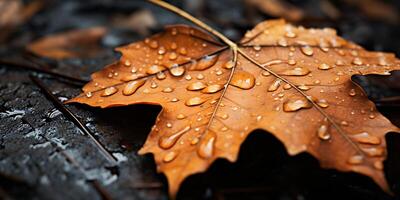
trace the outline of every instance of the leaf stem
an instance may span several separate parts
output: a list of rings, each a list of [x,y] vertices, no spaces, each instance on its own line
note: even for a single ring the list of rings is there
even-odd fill
[[[229,46],[234,51],[238,50],[237,49],[237,44],[232,41],[225,36],[221,33],[206,24],[193,16],[185,11],[175,6],[165,2],[161,0],[147,0],[150,2],[161,7],[173,12],[181,16],[186,19],[202,28],[220,39]]]

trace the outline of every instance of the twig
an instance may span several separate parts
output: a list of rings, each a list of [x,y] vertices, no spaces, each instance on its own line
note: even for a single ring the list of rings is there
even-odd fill
[[[59,110],[77,126],[78,126],[85,135],[89,136],[89,137],[96,145],[101,152],[105,157],[112,165],[113,166],[117,165],[117,160],[112,154],[108,152],[105,148],[94,136],[84,124],[65,106],[55,97],[39,79],[33,76],[30,76],[31,79],[45,94],[54,104]]]
[[[33,66],[33,65],[26,64],[15,62],[0,59],[0,64],[7,66],[19,68],[41,73],[49,75],[60,78],[74,82],[75,85],[81,86],[86,83],[90,81],[82,79],[81,79],[65,75],[55,72],[45,69],[38,68]]]

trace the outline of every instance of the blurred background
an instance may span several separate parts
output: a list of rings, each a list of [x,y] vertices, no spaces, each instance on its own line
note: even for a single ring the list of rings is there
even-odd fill
[[[136,152],[144,142],[160,108],[155,106],[134,106],[102,110],[79,105],[68,106],[72,111],[118,161],[118,166],[110,166],[90,139],[49,101],[28,76],[33,74],[41,79],[49,90],[62,102],[80,93],[81,85],[91,79],[89,75],[118,59],[120,55],[112,49],[116,47],[134,42],[161,31],[165,25],[189,22],[167,11],[141,0],[0,0],[0,199],[167,199],[167,183],[164,176],[156,173],[156,167],[151,156],[138,156]],[[192,176],[184,182],[177,199],[277,199],[281,200],[334,199],[400,199],[400,137],[395,134],[387,134],[388,159],[385,163],[385,172],[395,196],[387,195],[367,177],[356,174],[320,169],[317,160],[305,153],[294,157],[288,156],[282,144],[274,137],[261,131],[256,131],[243,144],[238,162],[232,164],[224,160],[217,160],[206,173]],[[319,28],[328,27],[336,29],[339,35],[362,46],[368,50],[391,52],[400,57],[400,1],[396,0],[173,0],[169,2],[187,11],[235,41],[239,41],[245,32],[260,22],[269,19],[283,18],[296,25]],[[390,76],[357,76],[352,79],[360,84],[377,105],[379,110],[395,124],[400,127],[400,72],[395,72]]]

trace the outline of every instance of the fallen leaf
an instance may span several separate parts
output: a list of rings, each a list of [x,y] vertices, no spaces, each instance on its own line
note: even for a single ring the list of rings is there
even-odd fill
[[[26,46],[27,50],[39,56],[44,57],[56,59],[77,58],[88,57],[93,56],[97,54],[99,50],[99,40],[106,34],[107,30],[105,27],[93,27],[93,28],[73,30],[43,37]]]
[[[43,1],[32,1],[31,3],[24,5],[22,1],[18,0],[0,0],[0,42],[5,41],[10,34],[15,30],[15,28],[22,24],[26,21],[36,13],[43,7]]]
[[[103,108],[140,104],[155,104],[163,107],[145,144],[139,152],[140,154],[153,153],[158,171],[166,174],[169,184],[169,191],[172,196],[176,194],[182,181],[191,174],[203,172],[218,158],[224,158],[232,162],[236,161],[241,144],[254,129],[262,129],[272,134],[283,142],[290,155],[307,152],[318,158],[322,167],[361,173],[369,176],[386,191],[390,191],[384,176],[382,161],[386,158],[386,143],[384,135],[391,131],[400,131],[379,112],[360,87],[351,81],[351,76],[370,74],[389,75],[391,70],[400,70],[400,61],[392,54],[366,51],[361,47],[337,36],[334,29],[307,29],[290,25],[283,20],[272,20],[260,23],[252,30],[246,33],[239,46],[240,51],[236,61],[234,54],[230,48],[220,43],[210,35],[197,29],[181,25],[168,27],[166,31],[146,39],[117,49],[123,54],[120,60],[93,74],[92,81],[83,88],[83,93],[67,103],[77,102]]]
[[[247,4],[259,9],[261,11],[265,13],[274,17],[279,17],[284,18],[290,21],[298,21],[304,18],[305,13],[299,8],[283,0],[246,0]]]
[[[378,19],[395,24],[399,23],[400,17],[400,16],[396,8],[389,4],[384,1],[378,0],[365,0],[361,1],[357,0],[344,0],[345,3],[358,7],[364,14],[370,18],[374,19]]]

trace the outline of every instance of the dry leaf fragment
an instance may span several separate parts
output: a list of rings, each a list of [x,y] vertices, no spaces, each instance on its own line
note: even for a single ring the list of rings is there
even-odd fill
[[[94,27],[92,28],[73,30],[62,33],[46,36],[38,40],[33,42],[27,46],[27,50],[28,50],[35,54],[40,56],[45,57],[56,59],[61,59],[81,57],[86,57],[96,55],[98,52],[99,47],[98,43],[101,38],[106,34],[107,30],[105,27]]]
[[[369,176],[385,190],[389,190],[383,171],[383,161],[386,156],[386,144],[384,135],[391,131],[400,131],[389,120],[379,113],[360,87],[351,81],[351,75],[379,74],[388,76],[390,71],[400,69],[400,61],[392,54],[366,51],[361,47],[337,36],[333,29],[306,29],[302,27],[295,27],[282,20],[264,21],[247,33],[240,44],[240,51],[236,62],[232,51],[208,34],[194,28],[179,25],[168,27],[165,32],[155,35],[144,40],[116,49],[122,53],[122,57],[119,61],[92,75],[93,80],[83,88],[84,93],[69,101],[82,103],[103,108],[136,104],[157,104],[163,107],[147,140],[139,154],[153,153],[158,171],[166,174],[169,184],[169,193],[174,196],[183,180],[189,175],[205,171],[217,158],[225,158],[232,162],[236,161],[240,146],[247,136],[255,129],[264,129],[282,141],[290,155],[307,152],[318,158],[322,167],[361,173]]]
[[[285,1],[281,0],[246,0],[246,3],[254,7],[259,9],[263,12],[271,16],[284,18],[290,21],[298,21],[304,18],[305,13],[299,8]]]
[[[39,0],[34,1],[26,5],[25,6],[21,0],[0,0],[0,42],[3,42],[14,30],[18,26],[22,24],[26,21],[31,17],[43,7],[43,1]]]

